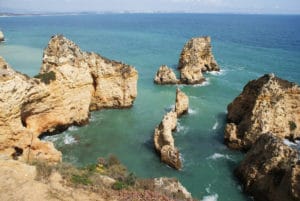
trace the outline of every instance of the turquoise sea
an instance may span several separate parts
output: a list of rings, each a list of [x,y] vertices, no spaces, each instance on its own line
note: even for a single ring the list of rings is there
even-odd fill
[[[223,132],[226,119],[226,107],[242,90],[244,85],[251,79],[255,79],[264,74],[272,72],[285,79],[295,82],[300,83],[300,16],[252,15],[195,14],[91,14],[87,15],[0,17],[0,26],[6,37],[6,42],[0,45],[0,54],[17,70],[32,76],[38,73],[41,65],[42,53],[52,34],[63,34],[76,43],[85,51],[93,51],[111,59],[119,60],[132,65],[139,71],[138,96],[132,108],[124,110],[104,110],[92,113],[89,125],[81,127],[71,127],[61,135],[50,136],[45,139],[52,141],[63,154],[63,160],[80,166],[94,162],[100,157],[115,154],[132,172],[141,177],[158,177],[162,176],[177,177],[197,199],[208,201],[246,201],[252,199],[242,194],[240,185],[233,175],[233,170],[242,158],[244,153],[229,150],[223,143]],[[209,73],[205,75],[208,79],[203,85],[191,86],[178,86],[190,97],[190,113],[179,120],[178,130],[174,134],[176,143],[182,155],[184,168],[180,171],[176,171],[161,163],[153,148],[152,136],[155,127],[161,120],[164,114],[174,105],[176,86],[158,86],[153,83],[153,78],[158,67],[163,63],[176,68],[182,47],[189,38],[204,35],[211,36],[214,56],[222,69],[220,73]]]

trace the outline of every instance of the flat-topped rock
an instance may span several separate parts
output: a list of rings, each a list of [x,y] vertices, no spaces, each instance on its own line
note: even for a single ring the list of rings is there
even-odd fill
[[[210,37],[206,36],[207,37],[199,37],[190,39],[184,46],[180,56],[178,67],[180,71],[180,79],[182,83],[189,84],[197,84],[201,83],[205,80],[201,72],[212,71],[218,71],[220,70],[216,62],[212,53],[211,46],[211,41]]]
[[[160,85],[167,84],[178,84],[179,82],[179,81],[176,77],[176,75],[171,68],[170,68],[166,65],[162,65],[158,70],[154,79],[154,82],[157,84],[162,84]]]
[[[294,149],[284,144],[282,139],[279,138],[272,134],[263,134],[258,139],[246,155],[244,159],[238,167],[235,172],[238,177],[241,181],[246,192],[251,195],[254,196],[255,200],[264,201],[276,201],[291,200],[300,201],[300,164],[297,151]]]
[[[225,142],[230,148],[237,149],[249,149],[262,133],[270,132],[280,138],[288,138],[292,140],[300,138],[300,87],[296,84],[279,78],[272,74],[261,76],[256,80],[251,81],[244,87],[243,91],[233,102],[228,105],[227,124],[225,130]]]

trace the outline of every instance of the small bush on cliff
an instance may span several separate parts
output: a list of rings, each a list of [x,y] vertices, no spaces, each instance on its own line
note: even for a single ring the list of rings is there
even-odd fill
[[[293,121],[289,121],[290,131],[294,131],[297,127],[296,123]]]
[[[54,71],[49,71],[51,72],[48,72],[36,75],[37,76],[33,76],[38,79],[39,79],[46,84],[50,84],[50,82],[56,80],[56,75]]]

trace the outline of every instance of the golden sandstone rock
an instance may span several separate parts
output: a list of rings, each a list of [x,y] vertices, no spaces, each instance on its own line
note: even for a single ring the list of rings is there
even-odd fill
[[[131,107],[137,95],[137,84],[138,74],[136,70],[131,66],[107,59],[97,54],[82,52],[78,46],[71,41],[60,35],[52,37],[47,47],[44,51],[43,62],[40,73],[36,78],[31,78],[15,71],[0,57],[0,126],[1,130],[0,139],[0,151],[2,152],[24,160],[29,160],[35,158],[39,158],[54,162],[61,161],[61,153],[55,149],[52,143],[40,141],[38,137],[43,133],[66,129],[69,125],[82,125],[88,123],[89,111],[104,108],[118,108]]]

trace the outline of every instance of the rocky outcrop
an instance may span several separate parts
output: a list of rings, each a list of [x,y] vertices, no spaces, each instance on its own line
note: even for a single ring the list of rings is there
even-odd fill
[[[282,140],[272,134],[262,134],[248,152],[245,158],[238,167],[235,172],[238,177],[242,182],[246,192],[254,196],[255,200],[262,201],[274,201],[291,200],[300,201],[300,164],[297,151],[284,144]]]
[[[179,117],[184,114],[188,112],[189,106],[189,100],[188,96],[184,93],[178,88],[177,87],[176,94],[175,111],[177,113],[177,117]]]
[[[180,198],[181,196],[182,200],[192,201],[193,199],[191,195],[186,189],[177,179],[171,178],[162,177],[160,178],[156,178],[154,179],[154,183],[155,189],[156,189],[171,197]]]
[[[185,113],[188,109],[188,98],[183,92],[178,89],[177,88],[176,95],[176,104],[175,109],[167,113],[163,118],[163,119],[159,125],[155,128],[154,135],[154,143],[156,151],[160,154],[161,158],[161,161],[176,169],[181,169],[182,165],[180,158],[179,150],[175,147],[174,140],[172,133],[176,128],[177,124],[178,117]]]
[[[5,39],[4,35],[2,31],[0,31],[0,42],[4,41]]]
[[[212,71],[218,71],[220,70],[215,60],[211,50],[211,41],[210,37],[206,36],[207,37],[202,37],[194,38],[190,39],[185,45],[181,53],[179,61],[178,68],[180,71],[180,79],[182,83],[189,84],[199,84],[205,80],[201,72]]]
[[[244,87],[243,91],[233,102],[228,105],[227,124],[225,130],[225,142],[230,148],[237,149],[249,149],[262,133],[270,132],[280,138],[287,138],[294,140],[300,137],[300,87],[294,83],[292,83],[277,77],[272,74],[265,75],[256,80],[251,81]]]
[[[180,81],[176,78],[176,74],[175,74],[172,69],[165,65],[162,65],[157,72],[155,78],[154,77],[154,82],[157,84],[162,84],[160,85],[167,84],[178,84],[179,82]]]
[[[137,94],[137,83],[138,75],[136,70],[131,66],[104,58],[97,54],[93,53],[88,53],[81,51],[79,47],[71,41],[60,35],[51,38],[47,47],[44,51],[43,62],[40,74],[34,78],[30,78],[20,73],[16,72],[1,58],[0,63],[0,126],[1,130],[0,141],[0,151],[24,160],[36,158],[41,158],[50,161],[60,161],[61,157],[61,153],[55,150],[52,143],[42,142],[37,138],[43,133],[63,130],[71,125],[82,125],[88,122],[89,114],[90,110],[105,108],[122,108],[131,106]]]

